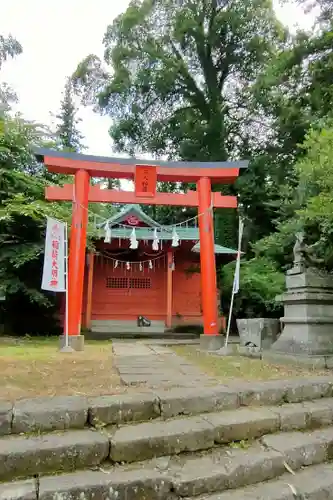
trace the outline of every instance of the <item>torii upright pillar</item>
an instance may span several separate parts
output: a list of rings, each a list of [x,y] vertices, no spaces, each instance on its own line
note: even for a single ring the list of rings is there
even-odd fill
[[[217,283],[214,244],[213,215],[212,204],[211,182],[209,178],[203,176],[197,183],[199,207],[198,206],[199,220],[200,246],[201,280],[201,290],[202,304],[204,323],[204,334],[201,338],[201,343],[207,350],[213,349],[219,339],[217,336],[219,332],[218,327]]]
[[[84,278],[87,227],[88,219],[88,199],[90,183],[90,174],[85,170],[79,170],[75,173],[72,220],[70,236],[69,257],[68,301],[68,333],[71,347],[78,351],[83,350],[84,346],[84,338],[81,334],[81,328],[82,306]]]

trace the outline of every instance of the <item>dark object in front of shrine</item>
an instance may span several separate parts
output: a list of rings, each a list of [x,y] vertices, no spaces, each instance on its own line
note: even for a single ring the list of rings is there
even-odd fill
[[[151,325],[151,321],[147,318],[143,316],[138,316],[137,321],[137,326],[140,327],[150,327]]]
[[[245,347],[248,347],[257,348],[258,346],[252,342],[248,341],[250,342],[247,342],[245,343]]]

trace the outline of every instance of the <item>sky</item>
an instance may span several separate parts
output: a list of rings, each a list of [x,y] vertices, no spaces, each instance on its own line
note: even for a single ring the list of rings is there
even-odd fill
[[[78,63],[89,54],[103,55],[103,36],[107,27],[117,15],[126,9],[129,0],[55,0],[8,0],[1,5],[0,34],[5,35],[11,34],[20,41],[23,47],[23,54],[5,63],[0,74],[1,81],[8,83],[17,93],[19,100],[17,108],[25,118],[50,125],[52,121],[50,114],[57,112],[66,78],[73,73]],[[79,113],[82,120],[80,127],[90,154],[112,155],[112,144],[108,132],[110,125],[110,118],[97,115],[91,109],[81,107]],[[277,0],[275,4],[278,17],[292,29],[296,24],[307,29],[311,29],[312,19],[304,15],[300,9],[292,5],[279,6]]]

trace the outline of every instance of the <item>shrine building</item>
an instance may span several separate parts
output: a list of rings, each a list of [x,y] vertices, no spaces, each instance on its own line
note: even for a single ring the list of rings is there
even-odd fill
[[[200,215],[187,223],[166,226],[162,226],[150,217],[137,205],[125,205],[123,209],[106,221],[98,225],[100,236],[94,241],[95,251],[87,253],[84,278],[82,313],[82,325],[88,337],[107,338],[129,334],[147,336],[161,334],[180,325],[203,325],[203,316],[201,296],[200,251],[198,220]],[[215,244],[216,268],[236,257],[238,251]],[[224,318],[219,314],[219,329],[224,325]],[[144,322],[138,326],[138,317]]]

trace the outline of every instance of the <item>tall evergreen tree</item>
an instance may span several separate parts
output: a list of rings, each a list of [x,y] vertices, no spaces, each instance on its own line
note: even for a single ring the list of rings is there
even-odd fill
[[[17,55],[22,54],[22,47],[20,43],[11,35],[7,37],[0,34],[0,71],[2,66],[9,58],[13,58]],[[12,102],[17,101],[17,97],[15,93],[12,88],[5,83],[0,80],[0,113],[2,116],[4,112],[9,110]]]
[[[119,151],[131,154],[146,153],[153,155],[196,161],[219,161],[248,155],[243,144],[261,141],[263,133],[253,119],[256,114],[249,111],[248,100],[248,89],[273,55],[284,47],[288,34],[277,20],[270,0],[157,0],[131,0],[128,9],[108,26],[104,39],[105,51],[104,62],[91,55],[80,63],[74,76],[76,87],[82,89],[84,99],[88,102],[93,102],[101,113],[107,113],[113,119],[110,133],[116,147]],[[236,223],[234,211],[216,210],[217,241],[230,247],[236,243]],[[219,186],[215,189],[225,190],[225,186]]]
[[[20,43],[11,35],[7,36],[9,37],[4,37],[6,36],[0,34],[0,69],[2,65],[8,58],[12,58],[22,53],[22,47]]]
[[[74,152],[78,152],[85,148],[82,143],[83,137],[79,130],[78,125],[81,121],[77,114],[77,109],[75,105],[73,89],[71,80],[67,79],[63,94],[59,112],[56,116],[57,123],[56,132],[57,138],[61,148]]]

